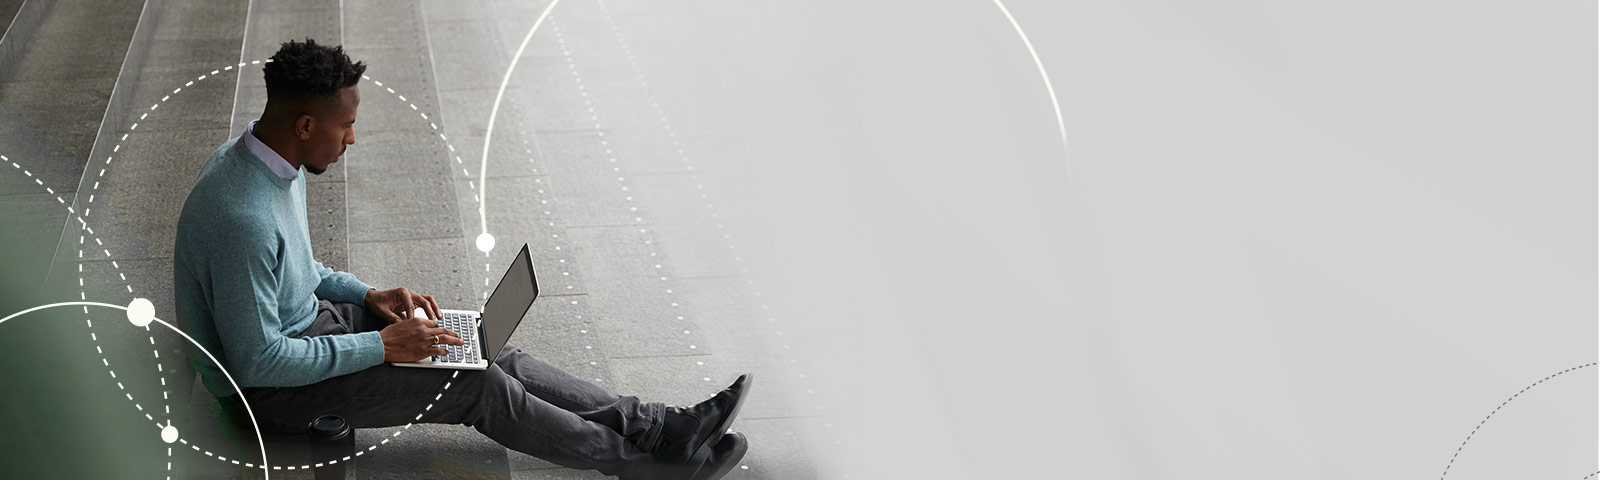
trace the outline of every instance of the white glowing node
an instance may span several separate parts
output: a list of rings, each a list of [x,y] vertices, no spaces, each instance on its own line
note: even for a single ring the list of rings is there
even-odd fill
[[[144,298],[135,298],[129,305],[126,311],[128,319],[133,325],[141,327],[149,325],[155,319],[155,310],[153,304],[148,300]]]
[[[487,253],[493,249],[495,245],[495,238],[489,233],[486,232],[479,235],[476,240],[476,247],[481,251]]]
[[[179,438],[179,434],[176,428],[169,425],[170,426],[163,427],[161,431],[161,439],[166,443],[173,443]]]

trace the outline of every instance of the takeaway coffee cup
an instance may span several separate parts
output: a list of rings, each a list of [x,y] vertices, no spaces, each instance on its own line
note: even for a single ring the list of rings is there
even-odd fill
[[[346,476],[346,463],[343,459],[354,453],[354,438],[353,431],[342,417],[334,415],[323,415],[313,419],[309,424],[310,444],[310,452],[314,461],[321,466],[314,466],[314,479],[319,480],[343,480]]]

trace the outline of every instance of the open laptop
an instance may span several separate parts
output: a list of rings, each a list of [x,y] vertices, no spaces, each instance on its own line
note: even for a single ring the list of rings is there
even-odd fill
[[[431,357],[415,362],[391,362],[394,366],[475,370],[485,370],[498,355],[537,297],[538,289],[528,250],[528,245],[524,244],[517,256],[483,307],[482,312],[463,310],[440,310],[442,318],[436,323],[461,335],[464,346],[440,345],[449,351],[448,355]]]

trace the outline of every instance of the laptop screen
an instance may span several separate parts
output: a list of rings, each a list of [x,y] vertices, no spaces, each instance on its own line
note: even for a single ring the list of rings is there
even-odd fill
[[[492,363],[509,339],[537,296],[538,290],[528,248],[525,243],[514,261],[497,286],[485,305],[482,316],[483,322],[483,346],[487,349],[485,359]]]

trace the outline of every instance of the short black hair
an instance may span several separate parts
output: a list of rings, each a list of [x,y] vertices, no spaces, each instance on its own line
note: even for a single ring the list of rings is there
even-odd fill
[[[313,39],[306,38],[304,42],[290,41],[282,43],[280,48],[264,66],[264,76],[269,103],[299,103],[317,99],[334,98],[341,89],[353,86],[360,80],[366,68],[364,62],[352,62],[340,46],[329,47],[317,44]]]

